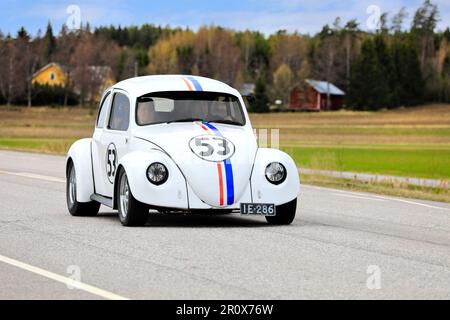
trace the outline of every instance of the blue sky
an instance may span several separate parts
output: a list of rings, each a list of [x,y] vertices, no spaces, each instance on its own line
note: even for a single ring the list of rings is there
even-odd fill
[[[396,13],[402,7],[406,7],[409,16],[404,25],[408,26],[415,11],[424,0],[343,0],[339,1],[321,0],[227,0],[182,0],[178,1],[170,0],[159,1],[151,0],[146,1],[140,0],[132,1],[120,0],[75,0],[67,1],[45,0],[0,0],[0,30],[4,33],[16,33],[19,27],[23,26],[34,35],[40,29],[45,29],[47,21],[51,21],[57,31],[70,16],[66,11],[69,5],[77,5],[80,9],[80,16],[83,23],[89,22],[92,26],[107,25],[125,25],[149,23],[175,26],[188,27],[195,29],[202,25],[217,25],[240,30],[248,29],[263,31],[266,35],[282,29],[304,33],[314,33],[320,30],[323,25],[327,23],[331,24],[336,16],[340,16],[344,22],[355,17],[359,21],[362,28],[367,30],[367,23],[374,11],[367,12],[369,6],[375,5],[383,12]],[[438,26],[441,30],[450,25],[450,0],[431,0],[438,5],[442,16]]]

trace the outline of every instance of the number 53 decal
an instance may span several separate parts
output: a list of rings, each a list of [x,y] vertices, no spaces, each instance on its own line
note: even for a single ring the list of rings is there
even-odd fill
[[[203,135],[192,138],[189,143],[190,148],[192,152],[202,159],[207,161],[216,162],[221,162],[229,158],[233,155],[235,151],[235,147],[233,143],[227,139],[222,137],[207,135]]]

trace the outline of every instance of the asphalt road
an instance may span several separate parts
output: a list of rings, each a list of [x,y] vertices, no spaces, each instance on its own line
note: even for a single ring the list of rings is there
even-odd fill
[[[113,298],[152,299],[381,299],[450,298],[450,204],[354,193],[302,185],[296,221],[290,226],[277,227],[266,225],[264,218],[248,218],[237,215],[225,216],[187,216],[150,214],[147,226],[140,228],[126,228],[121,226],[115,212],[103,207],[99,216],[92,218],[76,218],[69,215],[65,206],[64,157],[0,151],[0,299],[109,299]],[[81,284],[76,288],[68,288],[66,280],[81,276]]]

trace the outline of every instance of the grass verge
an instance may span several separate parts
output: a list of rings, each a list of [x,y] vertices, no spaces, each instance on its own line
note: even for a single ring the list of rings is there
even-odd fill
[[[450,203],[450,189],[423,187],[402,184],[367,182],[323,176],[315,175],[305,175],[301,174],[300,177],[302,184],[305,184],[338,189],[353,191],[365,192],[379,194],[409,198],[436,201]]]
[[[50,139],[28,138],[0,138],[0,147],[1,149],[21,151],[27,151],[44,153],[49,154],[55,154],[62,155],[66,154],[70,146],[76,139]]]

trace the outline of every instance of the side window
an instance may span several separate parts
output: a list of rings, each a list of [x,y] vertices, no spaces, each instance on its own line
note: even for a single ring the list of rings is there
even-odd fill
[[[109,129],[114,130],[125,131],[129,128],[130,112],[130,102],[127,96],[123,94],[119,93],[115,93],[114,96],[110,115],[109,124]]]
[[[108,92],[102,101],[102,103],[101,103],[98,115],[96,125],[97,128],[103,128],[104,126],[105,121],[107,113],[108,107],[111,98],[111,94],[112,93]]]

